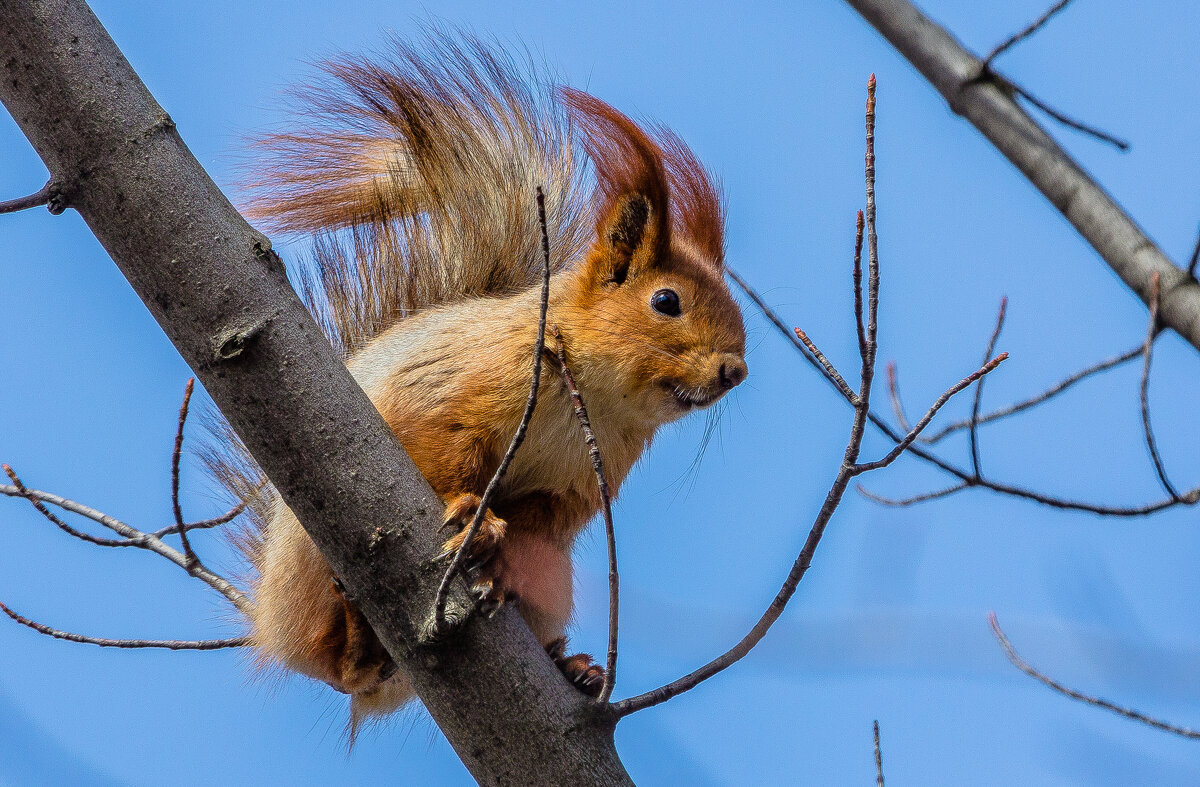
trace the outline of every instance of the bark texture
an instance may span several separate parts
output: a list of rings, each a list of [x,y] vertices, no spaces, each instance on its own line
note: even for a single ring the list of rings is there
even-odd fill
[[[1154,273],[1161,277],[1160,320],[1200,351],[1200,284],[1170,260],[1108,194],[1044,130],[1001,85],[987,79],[980,80],[982,61],[963,47],[949,32],[928,18],[908,0],[846,0],[940,92],[954,112],[966,118],[1046,196],[1122,280],[1148,305]]]
[[[613,717],[567,684],[511,608],[489,622],[473,619],[445,642],[419,645],[441,572],[428,558],[436,553],[442,505],[347,371],[287,282],[283,266],[265,238],[242,219],[183,144],[168,114],[158,105],[85,3],[78,0],[1,0],[0,5],[0,98],[47,165],[57,197],[80,213],[299,518],[394,657],[472,774],[485,784],[630,784],[612,744]]]

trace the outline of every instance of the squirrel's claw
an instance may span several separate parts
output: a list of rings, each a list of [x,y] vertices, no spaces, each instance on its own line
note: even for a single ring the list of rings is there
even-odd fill
[[[599,696],[602,686],[605,672],[603,667],[593,662],[591,657],[587,654],[566,655],[566,637],[560,637],[545,645],[546,652],[570,683],[583,693],[593,697]]]

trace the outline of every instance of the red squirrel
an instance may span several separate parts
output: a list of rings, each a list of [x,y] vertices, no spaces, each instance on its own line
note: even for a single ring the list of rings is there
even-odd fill
[[[388,57],[338,59],[325,65],[323,83],[297,91],[301,128],[260,138],[250,173],[248,215],[269,230],[311,236],[313,264],[300,283],[309,306],[346,357],[347,366],[447,507],[448,549],[456,548],[522,416],[528,395],[540,304],[541,234],[534,197],[537,186],[545,190],[552,261],[548,324],[560,330],[566,359],[586,403],[614,494],[660,426],[713,403],[746,377],[743,318],[723,279],[723,204],[713,180],[686,145],[666,128],[645,129],[600,99],[522,72],[511,60],[473,39],[434,35],[421,47],[395,42]],[[554,364],[548,361],[528,435],[504,478],[470,549],[488,557],[474,579],[492,599],[518,598],[520,613],[569,678],[584,691],[597,692],[601,670],[587,656],[565,657],[563,633],[573,611],[571,544],[602,503],[575,413]],[[412,697],[412,691],[292,513],[272,491],[254,496],[254,469],[228,460],[214,467],[225,484],[248,499],[258,526],[245,545],[254,569],[251,638],[261,660],[316,678],[352,696],[352,727],[366,716],[390,713]]]

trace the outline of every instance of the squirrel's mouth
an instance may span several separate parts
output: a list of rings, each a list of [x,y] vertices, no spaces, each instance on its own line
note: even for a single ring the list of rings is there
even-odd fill
[[[682,409],[687,410],[694,408],[703,408],[712,404],[724,394],[724,390],[708,390],[702,387],[685,387],[673,381],[664,381],[663,386]]]

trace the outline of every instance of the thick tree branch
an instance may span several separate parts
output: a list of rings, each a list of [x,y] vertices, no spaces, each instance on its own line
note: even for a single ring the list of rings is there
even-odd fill
[[[79,0],[11,0],[0,5],[0,51],[5,52],[0,97],[43,160],[70,205],[79,211],[316,543],[472,774],[483,783],[629,784],[612,743],[613,716],[567,684],[514,610],[503,610],[491,621],[472,620],[446,642],[420,643],[441,572],[432,563],[442,511],[440,503],[287,283],[283,266],[267,240],[244,222],[183,144],[170,117],[159,107],[87,6]]]
[[[947,101],[952,110],[968,119],[1050,200],[1121,279],[1148,305],[1150,297],[1150,279],[1156,271],[1161,277],[1160,320],[1200,351],[1200,284],[1168,259],[1111,197],[1016,102],[1010,92],[990,79],[981,79],[983,62],[964,48],[949,32],[932,21],[907,0],[846,0],[925,76]]]

